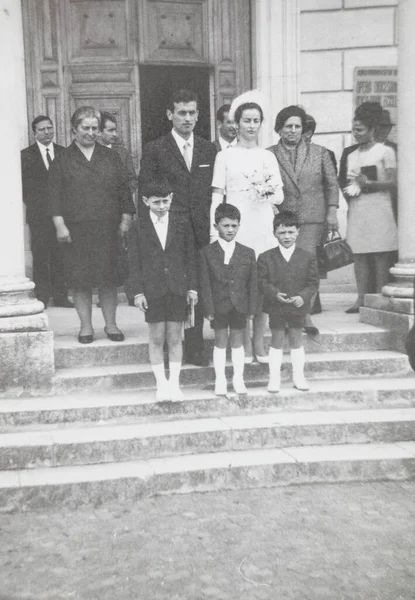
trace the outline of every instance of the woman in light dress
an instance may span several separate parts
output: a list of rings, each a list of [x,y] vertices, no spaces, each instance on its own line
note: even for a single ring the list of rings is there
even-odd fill
[[[389,280],[390,252],[398,249],[397,227],[393,212],[391,194],[396,188],[396,157],[393,148],[375,141],[375,131],[381,116],[382,110],[379,103],[367,102],[359,106],[355,112],[352,131],[358,146],[347,153],[347,186],[342,191],[348,203],[347,228],[347,240],[354,253],[354,265],[358,296],[354,305],[345,312],[357,313],[364,302],[364,296],[368,291],[369,278],[374,278],[376,293],[380,293]]]
[[[257,256],[261,253],[277,245],[273,232],[273,219],[275,207],[283,202],[282,183],[277,160],[271,152],[258,146],[258,136],[263,120],[263,110],[257,102],[242,102],[234,110],[234,119],[238,129],[238,142],[235,146],[219,152],[216,158],[212,183],[213,189],[211,216],[211,223],[214,223],[214,213],[217,206],[226,198],[226,202],[234,205],[241,211],[241,224],[235,241],[254,249]],[[264,347],[264,335],[266,324],[266,316],[259,308],[253,324],[253,350],[251,340],[249,324],[245,332],[244,341],[246,363],[252,362],[254,350],[258,362],[267,362],[267,356]],[[216,238],[214,229],[212,229],[211,241]]]

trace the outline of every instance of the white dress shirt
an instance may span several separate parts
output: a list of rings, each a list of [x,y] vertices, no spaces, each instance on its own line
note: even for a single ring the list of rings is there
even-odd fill
[[[184,154],[185,145],[187,146],[187,150],[190,160],[190,166],[192,163],[193,158],[194,140],[194,135],[192,131],[187,141],[182,137],[172,128],[172,134],[182,155]]]
[[[224,257],[224,263],[225,265],[229,264],[235,250],[236,243],[235,239],[229,242],[219,237],[218,241],[221,247],[224,251],[225,256]]]
[[[219,136],[219,140],[218,140],[222,150],[226,149],[226,148],[235,146],[237,143],[237,137],[236,137],[230,142],[226,140],[221,136]]]
[[[286,248],[281,245],[279,245],[279,248],[284,259],[288,262],[289,262],[294,252],[296,246],[294,243],[291,247],[287,248]]]
[[[36,141],[36,142],[41,153],[42,158],[44,163],[47,170],[49,170],[50,165],[47,159],[47,155],[46,150],[47,148],[49,151],[49,155],[52,161],[54,160],[54,148],[53,143],[51,143],[47,146]]]
[[[168,213],[163,216],[161,220],[159,217],[150,211],[150,217],[154,225],[156,232],[161,244],[164,251],[166,244],[167,236],[169,220],[169,215]]]

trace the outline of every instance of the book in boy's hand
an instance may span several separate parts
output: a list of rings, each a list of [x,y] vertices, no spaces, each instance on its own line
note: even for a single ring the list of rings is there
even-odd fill
[[[184,328],[187,329],[191,328],[195,326],[195,305],[193,299],[191,299],[189,304],[188,304],[186,320],[184,322]]]
[[[361,174],[365,176],[370,181],[376,181],[378,180],[377,175],[377,169],[376,165],[370,165],[368,166],[362,166],[360,170]]]

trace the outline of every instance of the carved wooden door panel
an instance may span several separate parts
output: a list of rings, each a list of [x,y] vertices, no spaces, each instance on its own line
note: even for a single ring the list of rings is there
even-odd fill
[[[210,85],[209,98],[204,99],[210,109],[212,135],[214,131],[214,115],[216,108],[251,86],[250,0],[22,0],[23,8],[28,99],[28,123],[41,112],[50,115],[55,122],[58,142],[67,145],[71,140],[69,121],[71,113],[78,105],[89,104],[114,113],[118,118],[121,137],[138,161],[141,147],[140,66],[176,66],[202,68],[209,73]]]

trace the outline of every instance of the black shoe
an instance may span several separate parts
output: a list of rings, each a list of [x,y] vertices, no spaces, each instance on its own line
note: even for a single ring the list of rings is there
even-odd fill
[[[62,298],[64,299],[54,299],[54,306],[57,307],[70,308],[74,308],[74,304],[67,298]]]
[[[84,344],[88,344],[93,342],[93,334],[85,335],[78,334],[78,339],[79,343]]]
[[[313,326],[305,326],[303,329],[304,332],[308,335],[315,336],[319,335],[319,331],[317,327]]]
[[[107,327],[104,327],[104,331],[109,339],[112,341],[117,342],[123,342],[125,339],[125,337],[123,333],[122,332],[116,333],[109,333],[106,328]]]
[[[204,352],[200,352],[198,353],[194,353],[190,355],[187,355],[186,359],[186,363],[201,367],[205,367],[209,366],[210,361]]]
[[[345,313],[350,314],[355,314],[359,313],[360,308],[358,307],[354,306],[350,308],[346,310],[345,309]]]

